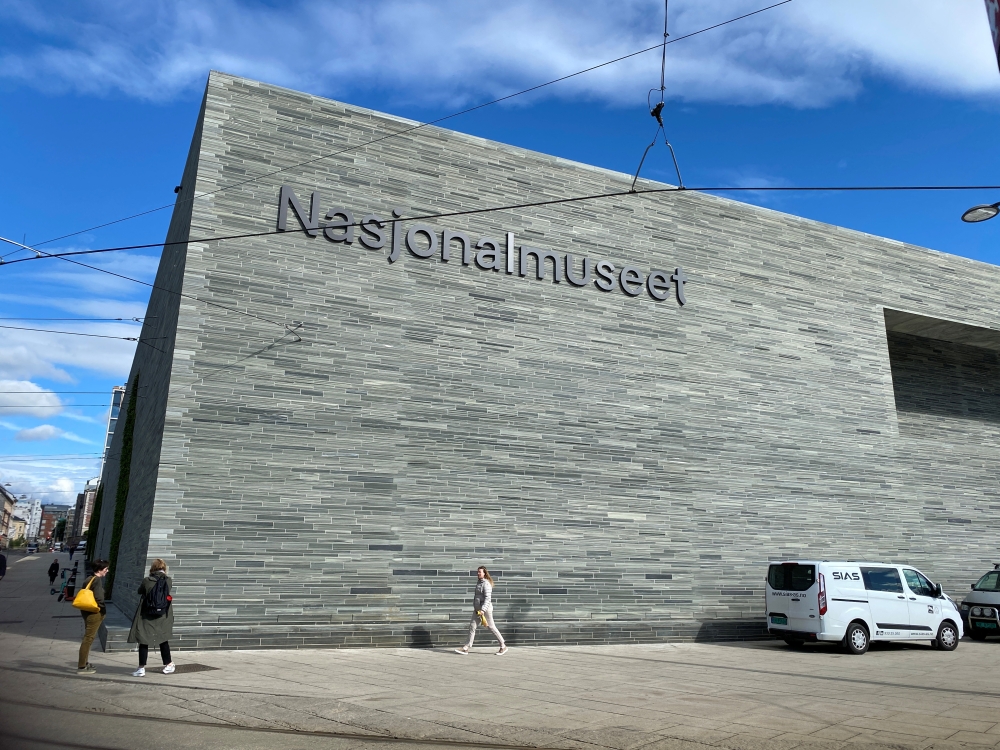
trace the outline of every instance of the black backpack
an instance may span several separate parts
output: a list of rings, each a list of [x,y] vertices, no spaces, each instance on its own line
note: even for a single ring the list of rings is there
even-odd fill
[[[170,604],[169,591],[169,587],[166,576],[161,575],[157,577],[156,583],[145,595],[142,603],[144,615],[150,618],[155,618],[165,614]]]

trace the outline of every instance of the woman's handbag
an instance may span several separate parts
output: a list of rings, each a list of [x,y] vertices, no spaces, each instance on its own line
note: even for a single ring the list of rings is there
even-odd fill
[[[76,594],[71,605],[85,612],[95,613],[100,611],[100,607],[97,603],[91,588],[96,576],[94,576],[88,581],[87,585]]]

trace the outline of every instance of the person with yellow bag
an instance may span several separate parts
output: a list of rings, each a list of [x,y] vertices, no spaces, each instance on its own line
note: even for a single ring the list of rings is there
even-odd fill
[[[88,579],[84,587],[77,592],[73,599],[72,605],[80,610],[84,621],[84,636],[80,647],[77,673],[83,675],[96,674],[96,668],[89,663],[89,655],[92,644],[106,615],[105,598],[103,579],[108,571],[108,562],[103,560],[95,560],[92,564],[93,575]]]
[[[468,655],[472,648],[478,624],[488,628],[497,640],[499,645],[496,655],[504,655],[509,650],[493,619],[492,591],[494,586],[493,580],[489,572],[483,565],[477,569],[477,583],[474,595],[473,608],[474,613],[470,622],[468,640],[465,645],[455,650],[459,654]]]

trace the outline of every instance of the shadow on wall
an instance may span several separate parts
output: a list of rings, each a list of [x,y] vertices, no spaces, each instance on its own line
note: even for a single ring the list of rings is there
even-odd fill
[[[694,638],[695,642],[711,642],[770,638],[767,632],[767,628],[763,618],[752,620],[720,620],[706,621],[701,623]]]
[[[519,634],[522,630],[522,625],[527,621],[533,605],[529,599],[522,597],[506,601],[506,619],[496,624],[504,638],[505,642],[511,645],[517,645],[522,641],[519,641]],[[492,638],[491,634],[486,629],[486,636]]]
[[[417,626],[410,629],[408,641],[411,648],[434,648],[434,643],[432,635],[424,626]]]

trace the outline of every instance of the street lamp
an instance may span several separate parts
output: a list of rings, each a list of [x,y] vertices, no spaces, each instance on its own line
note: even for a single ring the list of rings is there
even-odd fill
[[[1000,213],[1000,202],[992,204],[985,204],[977,205],[965,211],[961,217],[964,222],[969,223],[979,223],[993,218]]]

